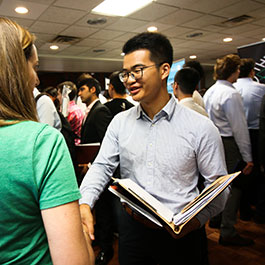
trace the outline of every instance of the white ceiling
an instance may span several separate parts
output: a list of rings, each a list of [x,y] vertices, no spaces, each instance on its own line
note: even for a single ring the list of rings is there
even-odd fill
[[[126,40],[138,33],[146,31],[147,27],[153,25],[158,27],[158,31],[169,37],[174,49],[174,59],[187,58],[191,55],[196,54],[199,61],[204,64],[213,64],[217,58],[228,53],[233,53],[237,52],[237,47],[261,41],[265,36],[265,0],[157,0],[141,10],[126,17],[106,17],[107,23],[100,25],[87,25],[87,19],[103,18],[90,12],[97,5],[103,0],[0,0],[0,15],[15,20],[37,36],[36,44],[38,48],[40,60],[40,70],[47,71],[99,72],[110,72],[121,69],[122,65],[121,49]],[[58,35],[63,35],[79,37],[79,41],[73,44],[69,43],[59,44],[60,49],[56,51],[49,50],[50,42]],[[242,15],[247,15],[253,17],[252,21],[234,25],[222,25],[224,21]],[[29,13],[24,15],[17,14],[14,10],[18,6],[24,6],[29,9]],[[233,37],[233,42],[225,43],[221,40],[225,37]],[[202,33],[202,35],[192,38],[186,36],[195,33]],[[96,53],[95,50],[103,50]]]

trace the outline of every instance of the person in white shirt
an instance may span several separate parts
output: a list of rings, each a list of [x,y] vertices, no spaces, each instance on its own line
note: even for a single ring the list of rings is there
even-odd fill
[[[41,123],[45,123],[59,130],[60,131],[62,127],[60,118],[58,114],[54,104],[50,97],[46,95],[43,95],[37,100],[36,105],[38,116],[38,118]],[[38,95],[40,95],[41,94],[37,88],[35,87],[33,91],[33,93],[35,100],[37,99]]]
[[[214,69],[214,78],[217,82],[205,92],[204,99],[207,113],[218,129],[220,133],[224,145],[227,169],[228,169],[228,173],[232,173],[235,169],[238,163],[243,160],[246,164],[242,171],[246,175],[250,174],[253,167],[250,139],[241,96],[232,85],[237,79],[239,75],[240,59],[237,55],[230,54],[220,59],[217,59]],[[235,185],[235,182],[232,186],[232,195],[228,200],[225,208],[222,214],[221,226],[219,243],[225,245],[250,245],[254,243],[253,240],[242,237],[238,234],[234,226],[237,219],[237,212],[239,208],[240,200],[242,193],[242,189]]]
[[[263,176],[260,171],[259,160],[258,156],[259,144],[259,127],[260,112],[262,99],[265,94],[265,85],[257,82],[253,80],[255,76],[255,61],[251,58],[245,58],[241,60],[240,73],[239,77],[235,83],[233,84],[237,90],[241,95],[243,100],[243,104],[247,120],[251,143],[252,153],[254,165],[253,171],[251,175],[251,180],[248,184],[248,192],[243,193],[243,195],[240,207],[240,218],[244,220],[250,220],[253,214],[250,204],[250,202],[254,202],[260,197],[258,194],[261,186]],[[260,219],[258,214],[256,210],[254,216],[254,221]],[[264,194],[264,191],[260,192]]]
[[[174,79],[173,91],[175,96],[178,100],[179,104],[180,104],[193,110],[207,117],[208,117],[208,115],[204,108],[195,102],[193,98],[193,93],[196,89],[200,80],[200,77],[198,72],[194,69],[189,67],[185,67],[177,72]]]

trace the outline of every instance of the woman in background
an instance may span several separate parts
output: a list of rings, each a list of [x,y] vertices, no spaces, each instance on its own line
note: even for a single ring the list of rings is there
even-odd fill
[[[0,184],[0,264],[61,264],[65,265],[72,264],[93,264],[93,251],[89,242],[85,240],[82,229],[78,203],[80,196],[70,156],[62,135],[57,130],[43,123],[38,123],[35,104],[33,96],[33,89],[39,82],[36,71],[38,66],[38,58],[33,36],[29,32],[10,20],[4,18],[0,18],[0,103]]]

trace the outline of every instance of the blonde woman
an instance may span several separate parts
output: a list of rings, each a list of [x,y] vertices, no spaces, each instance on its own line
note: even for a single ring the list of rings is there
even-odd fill
[[[38,58],[33,36],[29,32],[10,20],[0,17],[0,59],[1,63],[0,74],[0,181],[0,264],[81,264],[93,264],[93,254],[90,242],[86,242],[83,234],[79,209],[77,201],[80,197],[69,153],[61,133],[46,124],[38,123],[35,104],[33,97],[33,89],[39,82],[36,71],[38,67]]]

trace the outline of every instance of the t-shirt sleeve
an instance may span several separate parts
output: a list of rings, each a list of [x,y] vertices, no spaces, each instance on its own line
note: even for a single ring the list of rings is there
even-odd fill
[[[45,126],[43,130],[38,135],[35,140],[33,154],[33,167],[36,185],[38,193],[39,202],[39,206],[41,210],[54,207],[74,201],[79,199],[81,196],[78,188],[74,170],[69,152],[64,139],[60,132],[49,126]]]

